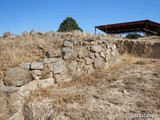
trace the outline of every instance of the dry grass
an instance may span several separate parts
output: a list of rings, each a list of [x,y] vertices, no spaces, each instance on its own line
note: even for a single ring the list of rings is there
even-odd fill
[[[117,74],[119,70],[123,67],[133,63],[134,62],[140,59],[141,58],[138,58],[129,54],[126,53],[120,56],[120,62],[111,66],[108,70],[109,73],[115,75],[116,77],[116,72]]]
[[[28,102],[31,102],[35,100],[35,98],[38,100],[40,100],[44,98],[51,98],[52,100],[53,105],[57,107],[65,107],[66,104],[71,103],[71,104],[75,102],[81,103],[85,102],[86,98],[85,99],[85,95],[76,93],[60,91],[57,90],[52,88],[46,88],[48,89],[44,89],[33,91],[27,99]]]
[[[4,40],[0,41],[0,68],[6,69],[4,68],[9,67],[11,67],[16,66],[22,62],[26,62],[35,61],[41,57],[43,57],[43,53],[41,49],[38,48],[38,46],[40,46],[44,48],[48,45],[47,44],[43,39],[37,39],[39,38],[34,39],[30,38],[25,38],[26,37],[22,38],[18,38],[13,40]]]

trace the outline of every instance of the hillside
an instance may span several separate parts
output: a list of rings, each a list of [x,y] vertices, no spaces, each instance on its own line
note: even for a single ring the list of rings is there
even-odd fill
[[[128,40],[122,37],[117,37],[99,34],[96,35],[77,31],[65,33],[57,32],[52,32],[42,33],[33,31],[30,33],[25,32],[21,35],[7,35],[0,37],[0,107],[0,119],[3,120],[89,120],[121,120],[134,118],[140,120],[147,115],[158,120],[160,116],[160,58],[159,50],[160,48],[160,38],[155,36],[153,37],[147,37],[136,40]]]

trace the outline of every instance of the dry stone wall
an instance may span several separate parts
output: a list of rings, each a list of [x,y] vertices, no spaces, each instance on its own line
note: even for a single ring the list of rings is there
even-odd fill
[[[12,120],[20,120],[24,119],[23,110],[26,98],[29,97],[30,93],[35,90],[45,88],[52,86],[53,86],[57,83],[71,81],[73,76],[78,76],[86,74],[90,74],[96,70],[97,69],[102,69],[100,68],[106,69],[111,65],[119,61],[119,54],[116,48],[116,45],[106,40],[88,41],[76,41],[72,40],[68,39],[70,40],[64,40],[60,48],[58,48],[55,50],[50,49],[43,54],[45,54],[45,58],[38,60],[40,61],[27,62],[23,62],[21,63],[17,66],[13,67],[9,67],[2,72],[4,75],[3,80],[1,84],[1,93],[3,90],[3,94],[9,94],[10,98],[10,102],[8,104],[10,107],[9,114],[8,114],[6,109],[6,111],[0,111],[0,119],[6,118],[6,115],[8,115],[7,119]]]
[[[92,73],[95,69],[103,68],[107,69],[112,63],[116,63],[118,60],[119,54],[116,48],[116,45],[108,41],[105,41],[101,40],[97,42],[95,41],[90,42],[92,41],[79,42],[72,40],[64,40],[61,49],[57,49],[56,51],[58,55],[53,54],[50,50],[46,52],[47,56],[47,57],[36,62],[26,62],[22,63],[15,67],[9,68],[6,69],[4,73],[5,73],[4,82],[5,87],[4,91],[7,93],[11,93],[17,91],[21,87],[25,85],[30,83],[32,81],[40,80],[44,81],[45,84],[49,84],[53,85],[53,83],[65,82],[68,81],[72,80],[73,75],[74,76],[78,76],[84,74],[88,74]]]
[[[115,41],[115,43],[119,52],[122,54],[124,53],[128,53],[136,56],[150,58],[155,58],[160,59],[160,41],[156,41],[152,40],[154,41],[149,40],[151,41],[143,40],[119,40]]]

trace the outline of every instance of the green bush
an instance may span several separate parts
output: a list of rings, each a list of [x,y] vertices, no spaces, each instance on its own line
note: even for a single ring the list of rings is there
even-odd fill
[[[138,39],[139,37],[143,37],[139,34],[135,33],[128,33],[130,34],[126,35],[126,38],[131,39]]]
[[[63,21],[59,27],[58,31],[61,32],[68,32],[76,30],[78,30],[82,31],[82,30],[78,25],[75,20],[71,17],[68,17],[64,20]]]

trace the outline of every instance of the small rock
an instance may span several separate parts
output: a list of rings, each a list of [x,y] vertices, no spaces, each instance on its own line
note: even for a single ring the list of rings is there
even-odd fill
[[[53,78],[49,78],[41,80],[41,82],[38,82],[38,87],[41,88],[45,88],[51,86],[53,86],[55,83],[55,79]]]
[[[41,61],[45,64],[55,63],[53,62],[57,61],[58,58],[46,58]]]
[[[32,70],[32,72],[31,73],[34,79],[37,80],[41,77],[42,72],[39,70]]]
[[[117,45],[113,44],[110,46],[112,51],[116,50],[116,46]]]
[[[84,46],[82,49],[82,47],[78,49],[78,58],[81,58],[79,59],[84,58],[87,56],[88,56],[88,52],[86,48],[85,50]]]
[[[77,69],[78,63],[74,60],[75,61],[71,61],[71,62],[68,66],[69,69],[75,72],[77,71]]]
[[[58,59],[53,66],[53,72],[56,73],[60,73],[66,70],[66,64],[64,60],[62,59]]]
[[[43,63],[39,62],[33,62],[31,65],[31,69],[36,70],[40,70],[44,68],[44,67]]]
[[[46,56],[49,58],[57,58],[61,56],[61,50],[60,49],[54,50],[56,49],[50,49],[46,52]]]
[[[62,51],[62,55],[63,59],[73,59],[77,58],[77,52],[74,50],[70,48],[63,48]]]
[[[25,32],[22,33],[23,36],[28,36],[29,34],[29,33],[25,31]]]
[[[93,60],[89,58],[85,58],[85,61],[86,65],[89,65],[93,63]]]
[[[100,57],[98,53],[94,53],[95,57],[98,58]]]
[[[10,32],[6,32],[4,33],[3,34],[4,39],[5,38],[10,36],[11,35]]]
[[[87,43],[86,42],[82,42],[81,46],[82,45],[83,46],[87,46]]]
[[[104,65],[104,62],[102,58],[95,58],[94,60],[94,64],[93,65],[95,69],[100,68]]]
[[[127,95],[128,93],[124,88],[123,93]]]
[[[105,62],[109,62],[111,59],[111,55],[107,54],[106,54],[105,58]]]
[[[36,31],[35,30],[31,30],[30,34],[32,35],[36,34]]]
[[[95,57],[94,53],[89,53],[89,58],[94,59],[95,59]]]
[[[105,54],[102,52],[100,52],[100,57],[105,58]]]
[[[92,45],[90,50],[93,52],[97,53],[102,51],[103,49],[101,46],[97,45],[93,46]]]
[[[22,68],[29,70],[31,66],[31,63],[29,62],[24,62],[26,63],[21,63],[19,66]]]
[[[94,69],[92,64],[90,65],[88,65],[88,69],[87,74],[89,74],[93,73]]]
[[[9,36],[12,40],[13,39],[17,38],[17,35],[12,34]]]
[[[18,87],[10,86],[5,86],[3,90],[5,94],[10,94],[19,90],[19,88]]]
[[[74,42],[71,40],[65,40],[63,44],[64,47],[73,48]]]

